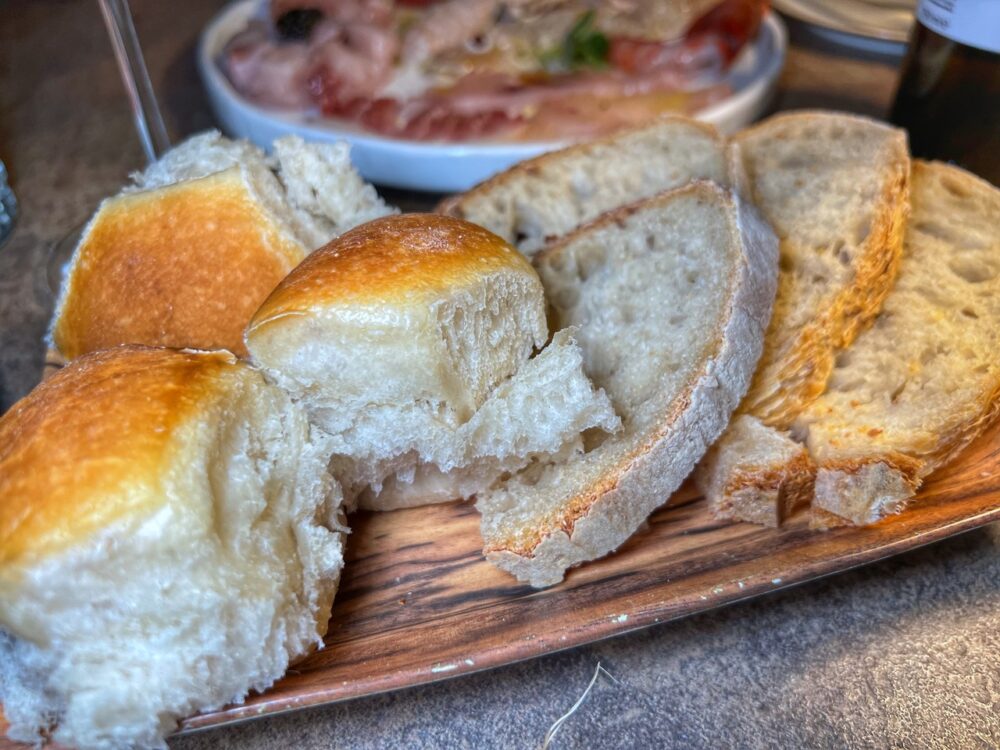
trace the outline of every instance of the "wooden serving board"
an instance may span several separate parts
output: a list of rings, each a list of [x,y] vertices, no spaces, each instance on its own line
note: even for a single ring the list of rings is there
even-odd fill
[[[714,521],[690,484],[683,487],[616,554],[570,571],[564,583],[540,592],[523,585],[486,563],[481,554],[477,512],[471,504],[454,503],[386,513],[359,513],[352,517],[346,565],[324,649],[304,659],[267,692],[251,696],[244,704],[186,719],[180,731],[199,729],[449,678],[546,654],[756,596],[893,555],[1000,519],[1000,426],[993,427],[952,464],[930,478],[911,511],[864,529],[842,528],[827,532],[811,532],[804,514],[777,530]],[[0,738],[0,750],[19,747]]]

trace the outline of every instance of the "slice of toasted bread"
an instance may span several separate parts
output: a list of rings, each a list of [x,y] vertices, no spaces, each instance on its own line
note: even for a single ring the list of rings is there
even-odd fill
[[[960,451],[989,424],[1000,408],[1000,234],[1000,190],[958,168],[944,164],[914,162],[911,212],[900,275],[877,320],[838,360],[826,392],[802,414],[797,428],[807,432],[807,445],[819,467],[813,505],[856,524],[868,524],[904,508],[925,476]]]
[[[808,462],[788,462],[789,437],[777,432],[765,437],[761,433],[787,428],[809,403],[822,393],[838,350],[848,345],[878,312],[898,269],[908,203],[909,161],[904,132],[861,117],[830,113],[804,112],[777,116],[736,136],[753,200],[781,239],[781,268],[776,302],[758,372],[739,412],[755,416],[759,450],[744,452],[726,443],[741,443],[740,435],[724,435],[718,448],[698,472],[700,486],[717,517],[778,523],[794,501],[804,497],[802,486],[809,479],[792,467],[806,468]],[[724,456],[725,467],[714,463]]]
[[[764,222],[729,190],[707,182],[699,182],[611,212],[553,244],[535,259],[548,295],[556,328],[576,326],[587,375],[607,392],[624,427],[614,435],[588,435],[584,451],[564,461],[537,464],[479,497],[486,556],[492,563],[537,587],[559,583],[568,567],[607,554],[627,539],[656,507],[666,501],[721,432],[748,387],[762,347],[776,287],[778,241]]]
[[[707,179],[726,185],[725,141],[712,126],[684,117],[669,117],[648,126],[595,141],[577,145],[523,162],[495,176],[467,192],[444,202],[438,211],[480,224],[512,243],[524,254],[532,256],[546,244],[605,212],[672,188],[682,186],[695,179]]]

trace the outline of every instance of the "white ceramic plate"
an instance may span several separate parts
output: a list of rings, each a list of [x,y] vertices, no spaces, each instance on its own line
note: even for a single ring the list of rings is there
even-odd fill
[[[328,142],[346,140],[352,144],[352,160],[365,179],[378,184],[437,192],[448,192],[464,190],[517,162],[563,145],[558,142],[477,142],[455,143],[420,142],[385,138],[367,133],[352,124],[315,114],[267,109],[251,103],[236,92],[218,66],[217,61],[227,42],[244,27],[257,8],[258,0],[240,0],[223,9],[203,31],[198,48],[198,66],[216,116],[223,129],[235,136],[246,138],[266,149],[281,135],[296,134],[308,140]],[[698,117],[729,133],[747,124],[761,114],[772,93],[784,61],[787,44],[786,30],[775,14],[768,14],[757,39],[741,57],[728,76],[735,94],[698,113]]]

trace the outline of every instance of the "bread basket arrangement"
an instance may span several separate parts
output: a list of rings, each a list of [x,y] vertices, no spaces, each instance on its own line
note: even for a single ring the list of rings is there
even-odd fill
[[[799,542],[871,534],[903,515],[926,479],[991,426],[1000,385],[1000,190],[953,166],[910,160],[904,132],[864,118],[825,111],[778,115],[729,139],[693,119],[673,118],[526,161],[424,214],[399,215],[352,171],[346,147],[278,140],[272,156],[209,132],[179,145],[96,211],[67,267],[49,336],[65,365],[0,419],[0,695],[12,740],[50,739],[80,748],[159,747],[185,716],[217,709],[268,688],[296,661],[338,636],[329,619],[341,574],[383,555],[401,583],[411,551],[449,544],[431,519],[453,513],[483,565],[455,572],[444,557],[426,579],[474,593],[480,574],[489,598],[527,601],[535,589],[588,580],[588,563],[621,549],[666,560],[691,507],[709,508],[711,530],[762,540],[760,526],[794,526]],[[622,552],[611,559],[621,596],[641,610],[636,626],[661,619],[629,577],[642,575]],[[744,594],[751,558],[734,545],[732,600]],[[484,624],[480,642],[512,640],[519,624]],[[426,678],[477,662],[452,650]],[[380,531],[394,516],[405,545],[379,550],[393,539]],[[633,614],[600,615],[622,627]],[[696,595],[677,588],[678,603]]]

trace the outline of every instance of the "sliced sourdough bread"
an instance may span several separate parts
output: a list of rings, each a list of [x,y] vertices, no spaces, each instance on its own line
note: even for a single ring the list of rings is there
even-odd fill
[[[514,245],[530,258],[549,242],[607,211],[685,184],[695,179],[709,179],[725,186],[728,176],[725,154],[725,141],[711,126],[686,118],[671,116],[648,126],[592,142],[577,145],[523,162],[442,204],[438,211],[484,226]]]
[[[777,239],[759,217],[730,191],[708,182],[699,182],[611,212],[556,242],[535,259],[549,299],[554,328],[576,327],[587,376],[607,393],[624,426],[617,434],[585,434],[585,450],[560,460],[539,462],[478,497],[486,556],[492,563],[536,587],[559,583],[568,567],[608,554],[626,540],[656,507],[666,501],[722,431],[747,389],[762,348],[775,291],[777,272]]]
[[[746,434],[725,434],[717,448],[698,470],[698,482],[716,516],[776,524],[803,497],[804,460],[788,461],[788,451],[797,452],[786,435],[763,435],[769,428],[784,429],[824,390],[837,351],[847,346],[878,312],[897,272],[908,202],[909,162],[904,132],[864,118],[838,114],[805,112],[776,116],[734,138],[747,173],[749,194],[781,240],[778,293],[759,368],[740,412],[756,418],[754,450],[746,450]]]
[[[998,189],[960,169],[939,163],[916,162],[913,167],[912,209],[898,281],[873,326],[839,357],[826,392],[801,415],[796,428],[806,434],[807,446],[818,465],[813,506],[856,524],[866,524],[902,510],[926,475],[949,460],[983,430],[998,412],[1000,389],[1000,195]]]

